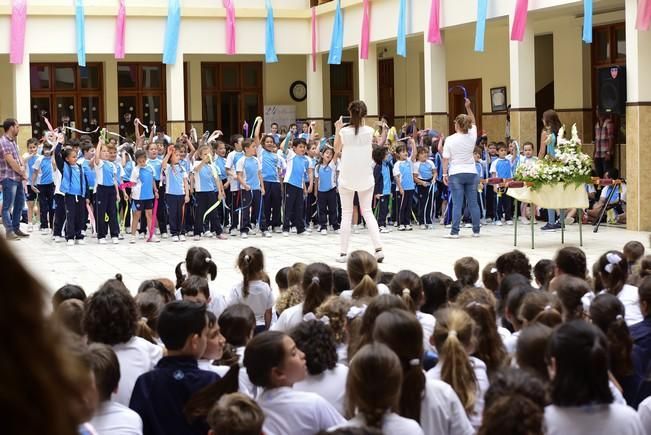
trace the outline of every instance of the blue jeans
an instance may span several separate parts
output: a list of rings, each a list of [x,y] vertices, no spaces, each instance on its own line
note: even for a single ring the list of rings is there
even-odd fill
[[[3,223],[7,232],[14,232],[19,229],[22,212],[25,202],[25,194],[22,183],[21,181],[17,181],[10,179],[5,179],[1,181],[3,194],[2,213]]]
[[[479,176],[475,173],[461,173],[449,176],[449,186],[452,197],[452,227],[451,234],[458,234],[460,229],[461,213],[464,202],[464,196],[469,209],[473,228],[473,233],[480,233],[480,211],[477,199],[477,190],[479,183]]]

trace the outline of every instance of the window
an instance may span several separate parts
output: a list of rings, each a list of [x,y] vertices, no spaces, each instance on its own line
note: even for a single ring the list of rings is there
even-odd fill
[[[103,124],[103,80],[101,63],[89,63],[86,68],[80,67],[76,64],[58,63],[32,63],[30,69],[32,98],[31,99],[32,108],[31,112],[32,130],[34,137],[41,137],[47,129],[44,118],[48,118],[53,127],[67,126],[78,130],[91,132]],[[67,131],[66,135],[71,136],[73,132]]]
[[[125,137],[135,137],[134,119],[139,118],[142,123],[149,127],[155,125],[160,129],[164,129],[166,121],[166,97],[165,66],[160,63],[118,63],[118,98],[119,130],[121,135]]]
[[[615,64],[624,65],[626,60],[626,48],[625,23],[618,23],[616,24],[595,27],[593,31],[592,56],[593,66],[606,66]]]

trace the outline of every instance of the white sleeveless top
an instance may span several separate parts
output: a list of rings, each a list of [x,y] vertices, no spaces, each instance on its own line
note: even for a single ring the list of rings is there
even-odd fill
[[[344,188],[355,191],[364,191],[374,187],[372,151],[372,140],[374,132],[373,128],[366,126],[360,126],[357,135],[355,135],[355,128],[351,126],[343,128],[339,133],[343,144],[340,165],[339,185]]]

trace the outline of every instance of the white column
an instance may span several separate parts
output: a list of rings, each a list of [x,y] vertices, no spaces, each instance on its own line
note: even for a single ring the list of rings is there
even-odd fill
[[[573,109],[589,107],[589,103],[585,101],[583,82],[584,78],[582,65],[584,61],[583,56],[582,26],[576,22],[573,16],[566,21],[561,21],[554,30],[553,37],[554,93],[554,109]],[[589,63],[590,59],[584,59]]]
[[[379,116],[378,97],[378,71],[377,48],[376,44],[369,44],[368,55],[368,60],[359,59],[358,64],[359,86],[359,99],[365,102],[367,107],[367,113],[370,118],[376,118]]]
[[[13,116],[17,119],[20,125],[31,125],[31,97],[30,74],[30,54],[25,52],[22,64],[13,65],[14,87],[14,91],[13,95],[14,101],[14,108],[15,112]]]
[[[444,44],[437,45],[429,43],[424,36],[424,76],[425,114],[440,114],[447,113],[448,94],[447,89],[446,66],[446,56]]]
[[[167,121],[176,122],[184,122],[185,113],[184,76],[183,54],[179,52],[175,64],[166,65],[166,87],[167,109]]]
[[[530,24],[526,29],[523,42],[509,40],[510,88],[510,102],[513,108],[535,108],[535,53],[534,34]],[[513,17],[509,16],[509,28],[511,28],[513,23]]]
[[[319,53],[317,53],[316,60],[316,70],[313,72],[312,63],[312,59],[311,54],[307,56],[306,70],[307,86],[307,119],[322,119],[324,116],[323,65],[323,56]]]
[[[637,0],[626,0],[625,4],[626,60],[627,90],[627,103],[651,102],[651,84],[648,79],[644,74],[648,74],[651,69],[651,29],[646,31],[638,31],[635,27],[638,10],[638,5]]]

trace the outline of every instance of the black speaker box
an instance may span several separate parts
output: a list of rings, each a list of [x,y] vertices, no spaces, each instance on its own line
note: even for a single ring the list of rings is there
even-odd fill
[[[597,78],[599,110],[601,111],[623,115],[625,114],[626,92],[626,71],[625,67],[617,66],[598,68]]]

